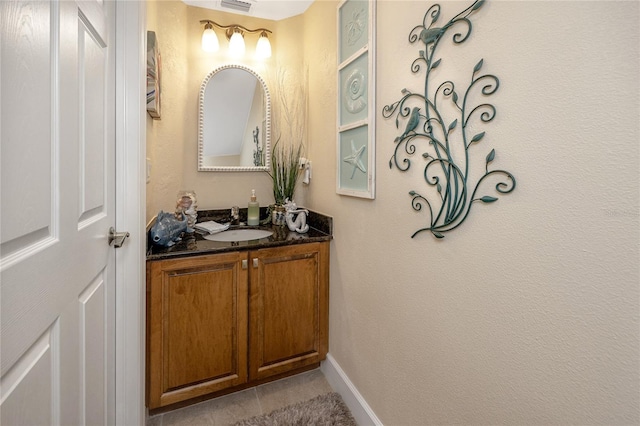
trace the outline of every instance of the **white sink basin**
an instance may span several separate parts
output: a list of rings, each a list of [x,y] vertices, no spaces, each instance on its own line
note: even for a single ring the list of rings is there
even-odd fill
[[[233,229],[218,233],[204,236],[204,238],[211,241],[226,242],[231,242],[255,240],[271,236],[274,233],[271,231],[259,229]]]

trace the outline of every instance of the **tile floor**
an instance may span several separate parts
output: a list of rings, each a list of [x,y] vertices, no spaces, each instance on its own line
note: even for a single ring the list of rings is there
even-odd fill
[[[262,414],[269,413],[274,410],[297,402],[304,401],[325,393],[333,391],[321,371],[317,369],[305,373],[265,384],[256,387],[180,409],[150,417],[147,422],[147,426],[227,426],[240,420]]]

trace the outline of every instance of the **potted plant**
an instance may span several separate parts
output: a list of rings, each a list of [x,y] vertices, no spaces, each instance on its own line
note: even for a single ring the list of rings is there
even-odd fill
[[[275,204],[272,208],[272,223],[281,225],[285,225],[284,206],[287,201],[292,202],[298,180],[302,171],[300,167],[300,160],[305,139],[307,113],[306,80],[306,74],[296,75],[283,68],[278,68],[277,73],[274,77],[274,84],[279,102],[274,102],[273,108],[274,112],[272,124],[273,132],[278,135],[277,141],[271,149],[271,164],[268,172],[272,180]]]
[[[273,184],[273,193],[275,202],[272,214],[272,223],[280,225],[284,225],[284,204],[288,201],[293,201],[296,185],[301,173],[300,161],[302,150],[302,145],[294,146],[295,145],[284,146],[279,141],[273,146],[271,157],[271,169],[269,173]]]

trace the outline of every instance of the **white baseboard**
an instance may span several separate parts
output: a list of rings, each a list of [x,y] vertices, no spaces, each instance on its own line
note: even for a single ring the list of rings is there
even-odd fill
[[[333,357],[329,354],[327,354],[326,360],[322,362],[320,368],[332,389],[340,394],[359,426],[384,426],[378,418],[359,392]]]

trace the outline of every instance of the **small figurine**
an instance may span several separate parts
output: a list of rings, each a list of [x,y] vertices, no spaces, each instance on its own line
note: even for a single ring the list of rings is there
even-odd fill
[[[174,245],[176,241],[180,241],[182,233],[187,231],[187,216],[182,212],[182,221],[176,219],[174,214],[166,213],[161,210],[158,214],[156,221],[150,231],[150,236],[153,243],[161,246],[170,247]]]
[[[290,231],[295,231],[299,233],[305,233],[308,231],[309,227],[306,221],[308,210],[304,209],[298,209],[296,204],[292,201],[287,198],[284,205],[286,211],[285,218],[288,227]],[[294,214],[298,214],[297,215],[294,221]]]
[[[197,203],[195,193],[194,191],[179,191],[176,205],[175,218],[179,219],[184,212],[187,218],[187,232],[192,232],[197,219]]]

